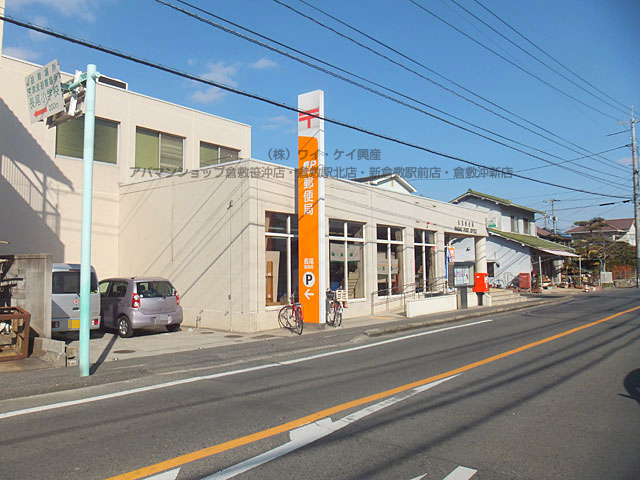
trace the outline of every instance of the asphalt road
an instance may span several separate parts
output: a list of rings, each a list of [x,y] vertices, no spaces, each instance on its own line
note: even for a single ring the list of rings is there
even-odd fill
[[[193,479],[211,478],[276,479],[471,479],[639,479],[640,471],[640,297],[634,288],[579,296],[570,302],[371,339],[356,331],[343,330],[226,348],[216,352],[195,352],[152,358],[141,364],[112,366],[124,372],[144,369],[145,375],[124,374],[125,381],[0,401],[0,479],[91,479],[118,478]]]

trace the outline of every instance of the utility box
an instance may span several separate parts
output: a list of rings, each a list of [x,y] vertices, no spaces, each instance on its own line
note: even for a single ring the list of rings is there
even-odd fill
[[[519,276],[519,288],[522,289],[527,290],[531,289],[531,274],[529,273],[520,273]]]
[[[486,293],[489,291],[488,278],[488,273],[474,273],[474,282],[473,291],[477,293]]]

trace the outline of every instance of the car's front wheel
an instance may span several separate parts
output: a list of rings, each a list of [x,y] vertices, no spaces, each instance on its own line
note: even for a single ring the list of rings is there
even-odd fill
[[[169,332],[174,332],[179,330],[180,328],[180,324],[170,324],[165,326]]]
[[[118,318],[117,325],[117,330],[120,337],[125,338],[130,338],[133,334],[133,330],[127,317],[122,316]]]

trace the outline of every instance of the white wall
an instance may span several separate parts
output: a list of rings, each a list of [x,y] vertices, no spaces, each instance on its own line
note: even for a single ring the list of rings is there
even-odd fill
[[[52,253],[53,262],[79,263],[83,172],[82,159],[55,156],[56,128],[49,128],[42,122],[31,124],[29,118],[24,83],[25,76],[40,66],[3,56],[0,71],[0,206],[0,225],[11,225],[17,228],[3,228],[0,239],[9,241],[10,245],[0,245],[0,253]],[[189,171],[199,166],[199,142],[204,141],[238,149],[243,158],[251,155],[251,130],[249,126],[113,87],[98,83],[96,98],[96,116],[118,122],[118,165],[94,162],[92,236],[92,262],[100,278],[118,274],[120,199],[119,185],[140,181],[140,177],[132,177],[135,160],[135,139],[136,125],[185,137],[184,152],[184,165]],[[64,74],[63,82],[71,77]]]
[[[513,241],[504,239],[495,235],[490,234],[487,240],[487,262],[494,262],[494,279],[504,279],[516,276],[521,273],[530,273],[532,269],[530,248]],[[455,254],[455,258],[456,262],[475,262],[474,242],[472,238],[465,239],[457,240],[454,244],[456,249]]]

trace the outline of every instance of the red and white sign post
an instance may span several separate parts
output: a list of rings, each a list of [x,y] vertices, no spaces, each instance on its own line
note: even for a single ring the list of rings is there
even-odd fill
[[[298,109],[307,113],[299,113],[298,124],[298,186],[297,203],[299,259],[299,300],[303,307],[305,322],[326,324],[326,305],[325,301],[326,281],[325,210],[324,167],[324,107],[324,92],[320,90],[298,95]]]

